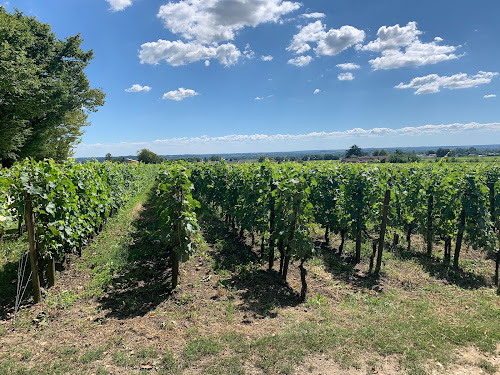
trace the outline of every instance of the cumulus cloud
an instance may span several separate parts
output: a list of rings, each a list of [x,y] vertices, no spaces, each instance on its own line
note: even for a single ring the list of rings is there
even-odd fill
[[[348,80],[347,81],[353,80],[354,78],[353,74],[349,72],[345,73],[342,73],[337,76],[338,80],[344,81]]]
[[[444,40],[439,37],[435,37],[433,41],[429,43],[424,43],[419,40],[422,31],[418,30],[416,22],[409,22],[406,26],[400,27],[399,24],[392,26],[384,26],[380,27],[377,33],[377,39],[357,48],[362,50],[382,53],[381,56],[369,61],[372,66],[375,70],[382,69],[392,69],[410,66],[418,66],[434,64],[444,61],[456,59],[459,57],[454,53],[458,47],[446,45],[439,45]]]
[[[494,94],[487,94],[489,95],[485,95],[484,98],[496,98],[496,95]]]
[[[129,88],[125,89],[126,92],[132,93],[144,91],[147,92],[151,90],[152,88],[149,86],[142,86],[139,84],[134,84]]]
[[[327,16],[323,13],[318,12],[314,12],[312,13],[306,13],[301,15],[301,17],[312,19],[317,18],[323,18]]]
[[[157,64],[164,59],[169,64],[173,66],[178,66],[183,65],[201,60],[217,59],[220,63],[226,66],[230,66],[237,63],[242,54],[234,44],[229,43],[216,46],[207,46],[194,42],[185,43],[179,40],[173,42],[161,39],[156,42],[150,42],[142,44],[139,54],[140,62],[150,64]]]
[[[288,60],[288,64],[289,64],[301,67],[306,66],[314,59],[310,56],[298,56],[298,57]]]
[[[380,27],[377,33],[377,39],[366,44],[359,49],[377,52],[393,49],[398,49],[409,45],[417,39],[418,35],[423,33],[417,29],[417,22],[410,22],[405,26],[400,28],[399,24],[390,27],[384,26]]]
[[[317,94],[321,92],[321,90],[319,89],[315,89],[313,93],[313,94]]]
[[[217,43],[234,39],[237,32],[245,27],[255,27],[263,23],[280,21],[281,17],[300,8],[301,4],[297,2],[274,0],[238,1],[230,0],[184,0],[177,2],[170,2],[160,8],[157,16],[163,21],[165,27],[173,33],[180,34],[188,40],[195,40],[203,44]]]
[[[108,152],[115,154],[133,154],[137,149],[147,148],[157,153],[164,154],[184,154],[188,153],[207,154],[221,152],[246,152],[286,150],[310,149],[320,146],[325,149],[334,145],[338,147],[348,147],[354,140],[358,145],[361,137],[365,143],[370,142],[380,144],[381,139],[386,141],[392,136],[400,145],[405,136],[407,140],[414,140],[421,136],[428,140],[430,136],[438,142],[442,142],[445,135],[447,140],[452,136],[463,141],[463,133],[472,134],[484,133],[489,138],[493,132],[500,132],[500,123],[460,123],[406,127],[393,129],[384,127],[368,129],[357,128],[340,131],[324,132],[314,132],[302,134],[235,134],[216,137],[207,136],[160,139],[149,142],[143,142],[104,144],[79,144],[76,156],[103,155]]]
[[[460,73],[452,76],[440,76],[436,74],[432,74],[412,79],[408,84],[401,83],[394,87],[400,89],[415,89],[415,95],[426,94],[430,94],[439,92],[441,88],[446,88],[451,90],[475,87],[484,84],[489,84],[493,78],[499,74],[498,72],[486,72],[480,71],[478,74],[470,76],[464,73]]]
[[[186,98],[194,96],[199,95],[195,90],[190,89],[186,89],[181,87],[181,88],[171,91],[168,92],[163,94],[162,99],[169,100],[180,101]]]
[[[267,61],[271,61],[273,60],[273,56],[269,55],[265,56],[261,56],[261,60],[264,61],[269,62]]]
[[[294,35],[290,44],[286,49],[297,54],[302,54],[312,49],[310,43],[316,43],[315,52],[317,56],[326,55],[331,56],[336,55],[348,48],[363,41],[365,37],[365,32],[354,27],[346,25],[338,29],[331,29],[326,32],[326,26],[319,20],[300,28],[299,32]]]
[[[344,70],[352,70],[359,69],[360,67],[360,65],[353,63],[343,63],[341,64],[337,64],[336,66],[341,69]]]
[[[123,10],[129,6],[132,5],[132,0],[106,0],[110,5],[112,11],[119,11]]]

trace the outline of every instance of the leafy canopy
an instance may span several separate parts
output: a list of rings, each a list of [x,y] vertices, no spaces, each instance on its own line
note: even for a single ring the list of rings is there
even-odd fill
[[[82,133],[81,127],[88,125],[87,118],[89,112],[104,104],[104,93],[99,89],[91,89],[84,70],[93,57],[93,52],[79,49],[83,40],[77,35],[69,37],[64,40],[57,39],[49,26],[16,10],[12,15],[0,6],[0,135],[0,158],[4,165],[15,159],[29,156],[38,159],[50,157],[60,160],[70,157],[72,147],[77,144]]]

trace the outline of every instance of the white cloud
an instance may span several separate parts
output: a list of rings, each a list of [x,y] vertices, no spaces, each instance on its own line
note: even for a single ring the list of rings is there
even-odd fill
[[[418,30],[416,22],[410,22],[405,26],[400,28],[399,24],[390,27],[384,26],[380,27],[377,33],[377,39],[357,48],[361,50],[379,52],[383,55],[369,61],[374,69],[392,69],[410,66],[418,66],[434,64],[444,61],[456,59],[459,57],[453,53],[459,47],[438,44],[444,40],[439,37],[435,37],[433,41],[429,43],[424,43],[420,41],[418,36],[422,34],[422,31]]]
[[[110,4],[112,12],[113,11],[119,11],[123,10],[129,6],[133,5],[132,4],[132,0],[105,0]]]
[[[341,64],[337,64],[336,66],[341,69],[344,70],[352,70],[359,69],[360,67],[360,65],[353,63],[343,63]]]
[[[327,16],[323,13],[318,12],[314,12],[312,13],[306,13],[301,15],[301,17],[312,19],[315,18],[323,18]]]
[[[201,60],[208,60],[213,58],[217,59],[220,63],[226,66],[230,66],[236,64],[240,56],[242,55],[235,45],[229,43],[216,46],[207,46],[194,42],[185,43],[179,40],[173,42],[161,39],[156,42],[151,42],[142,44],[139,56],[141,63],[158,64],[161,60],[165,60],[169,64],[173,66],[183,65]]]
[[[348,72],[347,73],[343,73],[339,74],[337,78],[342,81],[348,80],[349,81],[354,79],[354,77],[352,73]]]
[[[489,95],[485,95],[484,98],[496,98],[496,95],[494,94],[487,94]]]
[[[318,21],[309,24],[301,28],[299,32],[293,36],[292,42],[287,48],[287,50],[292,51],[297,54],[301,54],[306,52],[310,50],[311,48],[309,44],[311,42],[317,42],[325,36],[326,32],[324,31],[325,27],[322,22],[318,20]]]
[[[354,27],[350,26],[343,26],[339,29],[330,29],[326,34],[324,38],[318,42],[318,45],[315,51],[317,55],[326,55],[331,56],[336,55],[348,48],[363,41],[365,37],[365,32]]]
[[[313,94],[317,94],[321,92],[321,90],[319,89],[315,89],[313,93]]]
[[[144,91],[147,92],[151,90],[152,88],[149,86],[142,86],[139,84],[134,84],[129,88],[125,89],[126,92],[132,93]]]
[[[180,34],[188,40],[196,40],[200,43],[210,44],[234,39],[237,32],[245,27],[255,27],[262,23],[273,22],[279,22],[281,17],[300,8],[301,3],[278,0],[263,0],[245,1],[223,0],[185,0],[177,2],[170,2],[159,9],[158,16],[163,22],[165,27],[173,33]]]
[[[326,26],[319,20],[300,28],[299,32],[293,36],[292,40],[287,50],[292,51],[296,54],[303,54],[311,49],[310,43],[316,43],[315,51],[317,56],[326,55],[331,56],[337,54],[354,45],[363,41],[365,37],[365,32],[354,27],[346,25],[338,29],[331,29],[325,32]]]
[[[306,66],[314,59],[310,56],[298,56],[298,57],[288,60],[288,64],[289,64],[301,67]]]
[[[440,76],[436,74],[413,78],[408,84],[401,83],[394,88],[403,89],[416,89],[415,94],[419,95],[422,94],[428,94],[440,92],[440,88],[446,88],[451,90],[475,87],[484,84],[489,84],[493,78],[500,73],[494,72],[485,72],[481,71],[477,74],[472,76],[462,73],[450,76]]]
[[[206,67],[210,66],[210,60],[205,60],[204,64],[205,64]]]
[[[162,99],[178,101],[180,101],[186,98],[194,96],[199,95],[195,90],[189,89],[182,88],[164,93]]]
[[[273,60],[273,56],[269,55],[265,56],[261,56],[261,60],[264,61],[271,61]]]
[[[377,33],[378,38],[374,41],[370,42],[366,45],[359,49],[377,52],[393,49],[398,49],[409,45],[417,39],[418,35],[423,33],[417,29],[417,22],[410,22],[405,26],[400,28],[399,24],[390,27],[384,26],[380,27]]]
[[[437,146],[453,139],[459,144],[464,145],[463,141],[469,141],[473,140],[487,143],[493,132],[500,132],[500,123],[459,123],[396,128],[377,128],[367,129],[357,128],[340,131],[324,132],[315,132],[303,134],[255,134],[249,135],[237,134],[215,137],[208,136],[161,139],[149,142],[128,142],[105,144],[79,144],[76,157],[98,155],[103,156],[108,152],[117,155],[134,154],[138,149],[147,148],[159,154],[201,154],[241,152],[261,152],[343,148],[348,147],[354,142],[358,144],[362,142],[367,144],[372,143],[376,148],[392,146],[389,142],[402,146],[417,142],[415,146],[424,141],[429,146]]]
[[[415,41],[405,49],[405,53],[400,50],[387,50],[382,52],[382,56],[369,61],[372,66],[375,70],[380,69],[392,69],[410,66],[419,66],[433,64],[449,60],[457,59],[459,57],[452,53],[457,49],[453,46],[438,46],[435,42],[427,43],[422,43],[419,41]]]
[[[256,98],[255,96],[255,100],[260,101],[264,99],[265,98],[257,96]]]
[[[246,44],[245,49],[243,53],[244,56],[249,59],[253,59],[255,57],[255,53],[251,48],[249,44]]]

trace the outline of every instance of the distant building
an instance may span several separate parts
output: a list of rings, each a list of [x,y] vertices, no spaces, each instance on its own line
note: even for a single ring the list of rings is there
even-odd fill
[[[124,159],[129,163],[138,163],[138,160],[131,159],[129,158]]]

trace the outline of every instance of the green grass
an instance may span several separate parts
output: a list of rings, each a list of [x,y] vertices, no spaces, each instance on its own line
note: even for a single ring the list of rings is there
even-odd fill
[[[498,370],[498,366],[496,365],[494,365],[486,360],[482,359],[476,364],[487,373],[490,374],[495,374]]]
[[[205,337],[196,337],[191,340],[185,345],[183,354],[185,359],[189,361],[195,361],[200,359],[205,356],[209,355],[213,355],[217,354],[223,350],[223,345],[219,342],[213,338]]]
[[[146,186],[142,192],[130,200],[124,208],[120,209],[117,215],[111,218],[100,235],[96,239],[84,252],[83,256],[84,262],[80,264],[81,269],[85,267],[91,269],[92,280],[86,288],[86,295],[100,297],[111,283],[114,275],[120,272],[123,268],[129,264],[129,246],[134,242],[134,234],[137,230],[134,224],[138,214],[131,209],[139,203],[145,202],[151,193],[153,182],[148,186]]]

